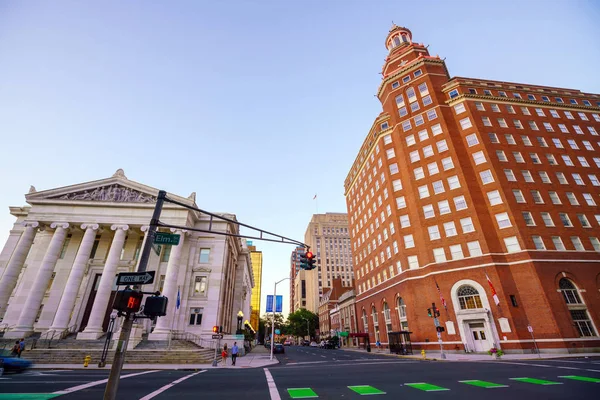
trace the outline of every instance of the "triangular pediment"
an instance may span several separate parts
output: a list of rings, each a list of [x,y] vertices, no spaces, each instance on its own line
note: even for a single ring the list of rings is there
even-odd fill
[[[90,203],[94,202],[111,203],[127,203],[152,204],[156,202],[158,193],[158,189],[127,179],[122,170],[118,170],[112,177],[100,180],[82,183],[59,188],[36,192],[34,186],[26,196],[27,202],[31,204],[36,203],[61,202],[83,202]],[[172,197],[190,204],[194,204],[194,202],[179,196],[169,195]]]

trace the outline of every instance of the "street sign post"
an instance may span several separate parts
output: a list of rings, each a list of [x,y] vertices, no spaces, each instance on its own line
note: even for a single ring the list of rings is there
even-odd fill
[[[163,246],[159,245],[152,243],[151,245],[153,250],[157,256],[160,256],[161,251],[162,247]]]
[[[223,335],[221,334],[215,334],[217,335],[212,335],[212,339],[223,339]]]
[[[438,318],[434,318],[434,325],[435,327],[439,327],[440,325],[439,319]]]
[[[153,283],[155,275],[155,271],[145,271],[141,272],[119,273],[117,279],[117,286],[132,285],[141,285]]]
[[[176,245],[178,245],[180,240],[180,235],[178,234],[173,234],[161,232],[155,232],[153,242],[155,244]]]

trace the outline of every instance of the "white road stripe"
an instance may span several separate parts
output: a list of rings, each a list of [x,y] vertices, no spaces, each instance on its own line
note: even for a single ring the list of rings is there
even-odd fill
[[[536,364],[530,363],[526,363],[510,362],[504,361],[501,363],[505,364],[509,364],[527,366],[535,366],[548,368],[567,369],[572,369],[585,371],[596,372],[600,372],[600,370],[570,367],[558,366],[552,365]],[[482,361],[485,362],[490,362],[488,361]]]
[[[279,393],[273,378],[268,368],[264,368],[264,370],[268,386],[271,399],[272,400],[281,400]]]
[[[95,381],[80,385],[69,388],[59,391],[53,392],[53,394],[60,394],[58,395],[66,394],[82,390],[91,387],[103,384],[108,382],[108,379],[102,379],[104,380]],[[158,370],[151,370],[149,371],[139,372],[121,376],[120,379],[123,379],[135,376],[151,373],[158,372]]]
[[[206,370],[202,370],[185,376],[174,381],[170,383],[139,399],[142,400],[148,400],[153,398],[159,394],[169,389],[177,384],[182,382],[192,377],[201,373],[206,372]]]

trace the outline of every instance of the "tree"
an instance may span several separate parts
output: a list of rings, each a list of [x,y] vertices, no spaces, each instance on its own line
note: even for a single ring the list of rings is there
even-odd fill
[[[290,334],[296,337],[305,337],[309,332],[311,338],[315,336],[316,329],[318,329],[319,325],[319,319],[317,314],[315,314],[308,310],[302,308],[290,314],[289,313],[287,322],[289,333]]]

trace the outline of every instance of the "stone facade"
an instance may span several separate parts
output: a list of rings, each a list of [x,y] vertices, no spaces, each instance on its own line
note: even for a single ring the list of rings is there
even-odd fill
[[[122,170],[118,170],[111,178],[37,192],[33,186],[26,196],[27,206],[9,208],[16,221],[0,256],[0,326],[9,328],[4,337],[28,336],[35,332],[64,331],[78,332],[78,339],[98,339],[106,330],[116,289],[115,274],[136,271],[158,190],[127,179]],[[143,286],[144,291],[160,291],[169,298],[167,315],[154,322],[144,320],[136,327],[149,334],[149,340],[166,340],[172,331],[189,332],[210,340],[213,325],[222,325],[225,333],[235,333],[238,311],[250,317],[250,300],[254,281],[249,253],[245,240],[216,234],[195,232],[191,229],[209,229],[209,217],[170,203],[165,203],[160,219],[163,223],[180,226],[188,229],[159,229],[182,235],[178,246],[161,246],[159,255],[151,253],[147,270],[156,271],[155,283]],[[212,231],[239,233],[237,224],[214,219],[211,226]],[[195,207],[195,193],[186,198],[168,193],[170,198]],[[235,215],[221,214],[234,221]],[[182,304],[176,308],[178,295]]]

